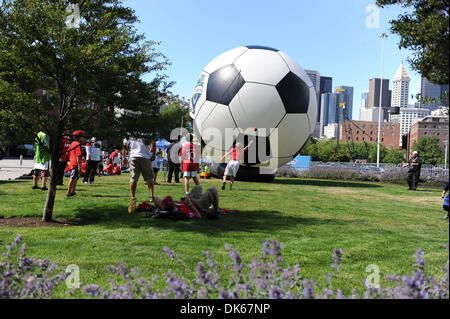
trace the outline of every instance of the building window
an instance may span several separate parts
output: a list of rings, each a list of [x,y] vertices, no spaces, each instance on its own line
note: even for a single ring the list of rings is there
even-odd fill
[[[356,137],[356,140],[359,141],[359,137]]]
[[[384,138],[382,138],[381,141],[384,142]]]
[[[427,135],[427,132],[424,132],[424,135]]]

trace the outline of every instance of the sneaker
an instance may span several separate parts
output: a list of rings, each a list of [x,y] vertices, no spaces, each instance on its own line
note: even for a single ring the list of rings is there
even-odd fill
[[[42,191],[46,191],[49,189],[46,187],[42,187],[41,189]]]
[[[136,206],[137,200],[136,198],[132,198],[131,197],[129,206],[128,211],[128,213],[132,213],[136,210]]]
[[[445,217],[445,219],[449,219],[449,215],[447,214]]]
[[[37,186],[33,186],[32,188],[33,190],[38,189],[40,188]]]
[[[94,185],[94,182],[90,182],[91,185]]]
[[[148,201],[153,202],[154,202],[154,196],[150,196],[150,200]]]
[[[76,195],[76,193],[69,193],[71,194],[66,194],[66,198],[72,197]]]
[[[83,182],[83,184],[88,184],[88,182]]]

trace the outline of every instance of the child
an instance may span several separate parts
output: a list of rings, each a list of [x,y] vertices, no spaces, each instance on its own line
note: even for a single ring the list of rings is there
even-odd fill
[[[231,177],[230,178],[230,192],[232,189],[233,183],[239,169],[240,165],[243,161],[243,156],[245,151],[252,145],[254,141],[252,140],[249,145],[242,149],[242,143],[236,143],[235,147],[233,148],[221,158],[222,162],[226,156],[232,154],[232,159],[228,163],[224,172],[222,190],[224,190],[226,185],[227,176]]]
[[[121,168],[119,164],[118,166],[115,162],[113,165],[113,175],[121,175]]]
[[[71,197],[76,195],[76,187],[78,179],[79,179],[82,168],[82,152],[81,143],[84,138],[85,131],[79,130],[73,132],[73,137],[74,141],[70,144],[69,151],[69,155],[70,163],[69,168],[70,174],[70,178],[68,186],[68,192],[66,197]]]
[[[442,199],[444,199],[443,206],[443,208],[446,212],[447,210],[447,215],[444,217],[447,219],[449,219],[449,194],[450,194],[449,190],[450,190],[449,186],[449,182],[447,182],[442,193],[441,198]],[[446,194],[447,192],[447,196]],[[445,196],[445,200],[444,198]]]
[[[105,175],[109,176],[113,175],[114,171],[114,166],[113,168],[112,160],[110,159],[107,160],[107,165],[106,167],[103,171]]]
[[[180,153],[180,160],[182,168],[183,175],[185,180],[184,182],[185,188],[185,195],[189,195],[189,180],[192,178],[194,181],[195,185],[200,185],[197,177],[199,168],[199,164],[201,153],[199,146],[193,144],[193,135],[189,133],[185,136],[188,143],[183,146]]]

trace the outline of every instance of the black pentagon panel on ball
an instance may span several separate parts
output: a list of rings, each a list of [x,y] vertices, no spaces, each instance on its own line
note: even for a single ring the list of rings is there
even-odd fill
[[[285,109],[287,113],[307,113],[310,97],[310,89],[306,83],[302,79],[292,72],[289,72],[276,86],[278,92],[283,102]]]
[[[269,47],[265,46],[255,45],[248,45],[244,47],[247,47],[249,49],[255,49],[268,50],[276,52],[280,51],[279,50]]]
[[[211,74],[209,78],[207,87],[206,100],[222,104],[223,105],[228,105],[233,99],[245,83],[244,79],[237,68],[232,64],[230,64],[219,69]]]

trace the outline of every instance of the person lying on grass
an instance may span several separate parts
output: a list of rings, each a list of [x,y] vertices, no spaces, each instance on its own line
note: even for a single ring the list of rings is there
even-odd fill
[[[179,202],[174,202],[172,196],[167,196],[163,199],[155,196],[155,205],[162,210],[171,212],[180,211],[186,214],[192,218],[196,218],[205,217],[209,219],[218,219],[219,203],[218,190],[214,187],[209,188],[203,195],[202,193],[202,185],[197,185],[190,191],[192,192]]]

